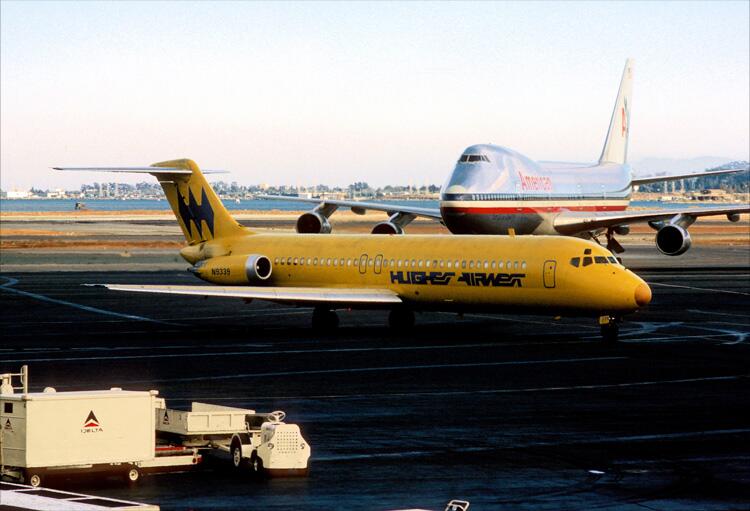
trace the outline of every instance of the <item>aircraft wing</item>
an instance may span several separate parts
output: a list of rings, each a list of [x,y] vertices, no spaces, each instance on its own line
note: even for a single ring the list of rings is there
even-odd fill
[[[118,291],[160,294],[169,294],[219,297],[266,300],[279,303],[296,304],[339,304],[343,305],[370,304],[395,304],[403,302],[395,292],[385,289],[349,288],[268,287],[252,286],[215,286],[193,285],[130,285],[108,284],[88,284],[93,287],[104,287],[111,290]]]
[[[321,199],[283,196],[269,195],[259,195],[257,198],[273,200],[282,200],[294,202],[299,202],[323,205],[331,205],[341,207],[349,208],[354,212],[358,214],[363,214],[367,210],[383,211],[391,215],[398,213],[408,214],[441,220],[443,220],[439,208],[428,208],[405,206],[392,204],[342,200],[330,199]]]
[[[697,208],[648,210],[627,212],[600,213],[594,214],[583,212],[563,212],[554,219],[554,227],[559,233],[568,235],[635,223],[670,220],[680,216],[694,219],[705,216],[727,215],[727,216],[750,212],[750,206],[742,206],[713,207]]]
[[[736,173],[746,171],[749,169],[745,168],[743,169],[733,169],[702,172],[670,175],[650,176],[633,176],[632,181],[632,186],[660,182],[672,181],[684,179],[707,177]]]

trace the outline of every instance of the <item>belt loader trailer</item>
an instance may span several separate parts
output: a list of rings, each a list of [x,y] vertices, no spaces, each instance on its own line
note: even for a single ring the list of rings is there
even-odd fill
[[[183,470],[197,465],[203,459],[197,450],[178,446],[170,448],[157,447],[154,423],[154,410],[158,400],[156,391],[125,391],[117,388],[95,391],[57,392],[50,387],[41,392],[28,392],[28,371],[25,365],[19,373],[0,374],[0,475],[37,487],[48,476],[78,474],[121,475],[131,482],[137,481],[144,472]],[[20,376],[22,383],[21,387],[13,387],[12,376]]]

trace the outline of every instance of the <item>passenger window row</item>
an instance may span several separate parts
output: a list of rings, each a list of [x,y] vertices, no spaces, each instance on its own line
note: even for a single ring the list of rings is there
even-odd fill
[[[526,261],[496,260],[472,260],[404,259],[382,258],[382,268],[455,269],[516,270],[526,270],[527,266]],[[359,267],[360,263],[359,258],[278,257],[274,257],[274,262],[276,266],[292,265],[322,267]],[[368,258],[366,264],[371,267],[374,265],[374,258]]]

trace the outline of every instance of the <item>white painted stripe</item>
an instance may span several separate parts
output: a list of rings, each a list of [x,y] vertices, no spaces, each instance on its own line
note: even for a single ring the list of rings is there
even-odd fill
[[[407,370],[412,371],[430,369],[451,369],[460,368],[535,365],[614,361],[630,359],[619,355],[618,357],[604,357],[534,360],[473,363],[415,365],[351,368],[319,370],[284,371],[260,373],[250,373],[226,375],[219,375],[196,377],[171,378],[144,380],[132,380],[122,382],[131,384],[142,383],[161,383],[230,380],[253,378],[323,374],[337,374],[370,373]]]
[[[521,318],[498,314],[494,315],[466,313],[464,317],[484,319],[489,319],[531,324],[536,324],[548,326],[573,326],[571,325],[566,325],[555,320],[545,321],[539,321]],[[576,328],[593,329],[598,330],[599,327],[584,325],[575,325]],[[450,313],[446,312],[440,314],[450,314],[454,315],[457,313]]]
[[[695,309],[688,309],[688,312],[702,314],[722,316],[741,317],[739,318],[747,319],[749,315],[745,314],[739,314],[723,313],[710,311],[706,311]]]
[[[163,321],[140,316],[115,312],[79,304],[63,300],[53,298],[43,295],[20,290],[11,287],[20,281],[7,277],[2,277],[9,281],[4,284],[0,285],[1,290],[28,297],[36,300],[75,308],[89,312],[128,319],[138,321],[150,322],[175,326],[175,324]]]
[[[0,490],[0,504],[11,507],[41,511],[74,511],[129,510],[139,509],[145,511],[158,510],[157,506],[122,500],[44,488],[33,488],[29,486],[3,482],[7,489]],[[84,502],[94,498],[97,504]],[[39,490],[43,490],[46,495],[38,495]]]
[[[681,288],[700,291],[719,293],[729,294],[733,294],[746,296],[750,296],[750,293],[740,292],[739,291],[723,290],[690,286],[678,285],[661,283],[653,282],[648,283],[653,286],[657,286],[677,288]]]
[[[353,353],[417,351],[504,347],[506,344],[492,343],[478,343],[474,344],[442,345],[428,345],[389,347],[355,348],[307,349],[276,350],[272,351],[267,350],[247,351],[211,351],[188,353],[172,353],[100,356],[58,357],[34,358],[27,357],[34,354],[31,350],[25,350],[15,355],[28,355],[24,358],[3,360],[3,362],[13,363],[24,362],[65,362],[88,361],[125,360],[187,358],[221,356],[253,356],[276,355],[298,355],[328,353]],[[528,345],[528,343],[520,343],[516,345]],[[131,348],[135,349],[152,349],[150,348]],[[418,367],[428,367],[426,366],[414,366]],[[451,365],[446,367],[455,367]]]
[[[454,449],[462,453],[475,452],[495,452],[504,448],[523,449],[538,447],[546,447],[570,445],[608,444],[617,443],[625,443],[660,440],[669,440],[743,434],[749,433],[750,429],[742,428],[733,428],[735,429],[708,430],[673,433],[621,436],[587,436],[583,438],[562,439],[555,441],[544,441],[546,440],[519,442],[514,440],[512,445],[487,447],[470,447],[462,446]],[[382,458],[398,458],[428,456],[454,450],[453,448],[443,448],[437,447],[431,450],[411,451],[363,454],[341,455],[337,454],[312,456],[314,461],[319,462]],[[738,457],[730,457],[732,461]],[[594,473],[599,471],[588,471]]]
[[[749,278],[750,274],[724,273],[726,274],[709,274],[703,273],[692,275],[681,273],[654,273],[646,271],[647,272],[638,272],[642,275],[648,275],[650,279],[654,279],[658,280],[660,277],[669,278],[678,278],[681,280],[688,280],[692,279],[697,280],[715,278],[721,278],[734,280],[741,277],[744,278]]]
[[[483,394],[501,394],[534,393],[586,390],[602,390],[620,388],[712,382],[728,382],[750,378],[750,373],[735,375],[666,380],[656,380],[607,384],[600,384],[540,387],[472,390],[380,393],[346,394],[331,394],[300,396],[270,396],[253,398],[254,401],[335,399],[350,400],[363,400],[389,398],[394,398],[457,396]],[[247,395],[229,396],[223,396],[170,398],[170,402],[177,401],[191,402],[199,399],[214,401],[235,401],[238,405],[247,399]]]

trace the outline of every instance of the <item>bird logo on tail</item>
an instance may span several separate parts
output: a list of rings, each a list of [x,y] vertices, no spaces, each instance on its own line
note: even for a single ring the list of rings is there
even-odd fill
[[[201,188],[201,201],[198,205],[192,190],[188,188],[188,199],[186,200],[177,186],[178,204],[178,211],[181,219],[190,235],[193,236],[193,228],[191,221],[195,226],[199,239],[204,239],[202,222],[205,221],[212,238],[214,237],[214,211],[207,196],[205,189]]]

